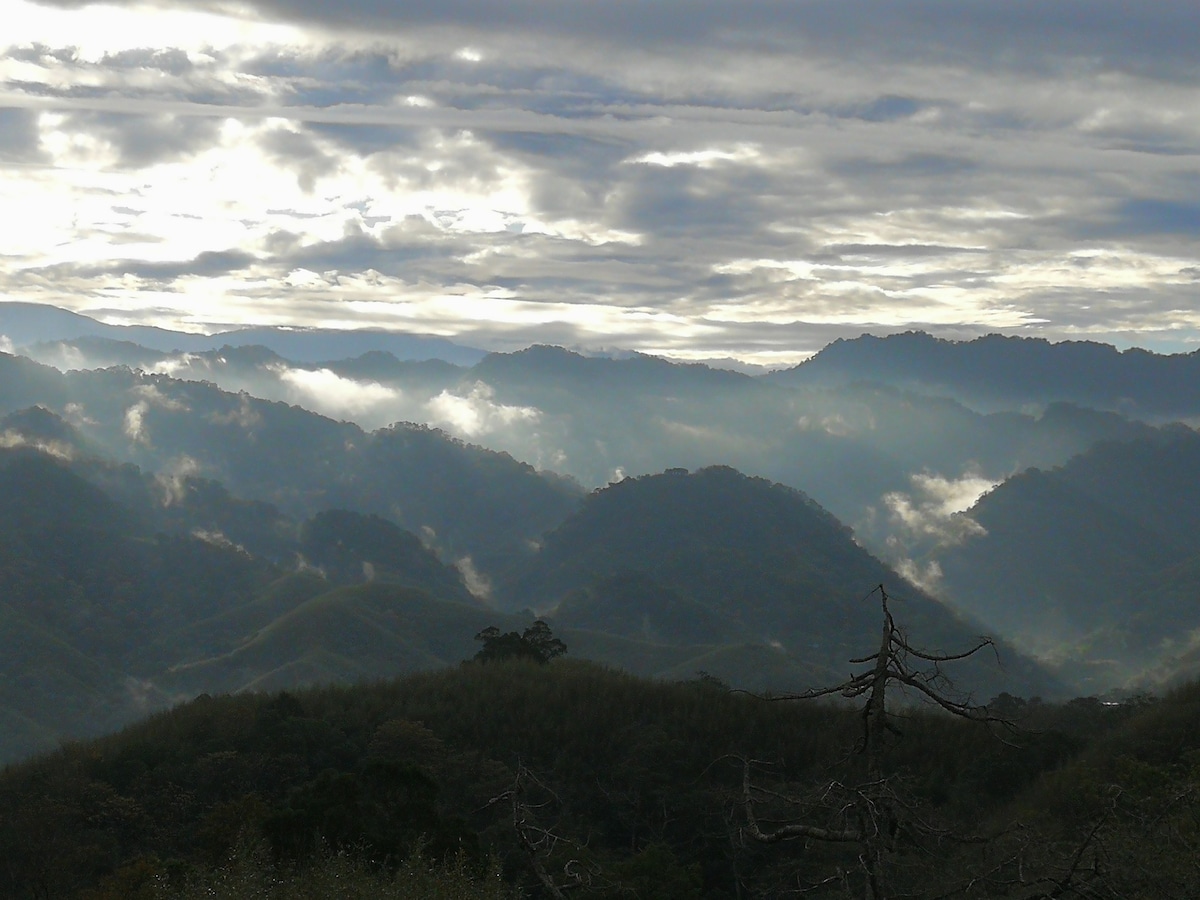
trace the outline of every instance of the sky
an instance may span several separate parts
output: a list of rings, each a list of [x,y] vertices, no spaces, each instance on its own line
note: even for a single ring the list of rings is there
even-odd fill
[[[0,299],[54,304],[111,322],[207,331],[252,324],[382,329],[441,335],[482,349],[509,350],[537,343],[781,366],[798,362],[835,338],[919,329],[955,339],[996,332],[1188,352],[1200,346],[1200,3],[1111,0],[570,0],[245,0],[115,2],[0,0]]]

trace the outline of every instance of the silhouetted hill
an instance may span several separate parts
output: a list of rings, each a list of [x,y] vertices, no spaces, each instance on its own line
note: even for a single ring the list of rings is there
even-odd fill
[[[861,600],[869,587],[883,583],[902,585],[902,578],[855,543],[849,530],[802,493],[760,478],[749,478],[727,467],[713,467],[689,474],[684,469],[623,481],[591,494],[578,512],[546,536],[544,547],[500,593],[514,604],[518,599],[552,615],[561,603],[564,624],[584,620],[594,629],[636,634],[641,609],[647,629],[661,636],[725,629],[729,641],[779,645],[797,661],[835,671],[848,659],[858,655],[866,635],[876,630],[877,609]],[[969,648],[979,633],[978,626],[956,617],[937,602],[905,584],[902,616],[907,626],[930,649],[947,651]],[[1022,684],[1022,692],[1056,692],[1053,678],[1012,654],[1007,675]],[[996,688],[998,674],[972,669],[973,688]],[[703,607],[706,617],[694,616],[690,605]]]
[[[341,583],[384,581],[424,589],[443,599],[464,602],[473,601],[457,570],[446,565],[413,534],[376,515],[365,515],[343,510],[329,510],[318,514],[302,525],[298,547],[306,563],[320,568],[331,580]]]
[[[666,587],[647,574],[637,571],[623,571],[609,577],[601,578],[585,588],[569,592],[554,610],[554,620],[557,625],[586,629],[662,643],[726,645],[740,637],[748,639],[744,628],[731,617],[715,612],[703,603],[685,596],[674,588]]]
[[[858,841],[783,841],[766,846],[731,838],[749,825],[743,792],[753,789],[762,825],[842,822],[842,786],[863,786],[860,708],[842,703],[769,702],[727,690],[711,677],[663,684],[568,659],[541,666],[525,660],[469,665],[365,685],[197,698],[100,740],[73,744],[0,772],[0,891],[7,896],[239,897],[243,896],[486,897],[536,896],[544,874],[585,866],[592,880],[579,896],[690,898],[778,897],[798,883],[817,885],[812,896],[839,897],[859,858]],[[937,853],[899,829],[887,857],[889,884],[907,896],[1026,897],[1082,868],[1088,896],[1195,896],[1197,839],[1190,824],[1190,761],[1200,749],[1200,692],[1193,686],[1156,702],[1110,706],[1088,697],[1061,706],[1005,696],[1003,707],[1027,726],[1002,732],[919,708],[907,709],[870,779],[906,801],[900,813],[933,834]],[[531,865],[530,836],[550,834],[554,840],[535,846]]]
[[[984,496],[969,514],[986,532],[935,552],[948,596],[1019,642],[1049,656],[1061,656],[1109,681],[1133,677],[1142,666],[1157,666],[1161,653],[1180,652],[1180,641],[1200,624],[1200,609],[1193,598],[1200,595],[1200,571],[1191,562],[1200,552],[1200,434],[1178,425],[1145,439],[1101,445],[1050,471],[1032,470],[1010,479]]]
[[[354,357],[373,351],[383,351],[405,359],[440,359],[469,366],[485,356],[483,351],[459,345],[442,337],[373,330],[349,330],[281,327],[261,327],[237,329],[209,335],[178,332],[147,326],[115,326],[102,323],[88,317],[47,305],[8,301],[0,303],[0,336],[5,336],[17,347],[83,338],[99,338],[111,341],[132,343],[160,352],[180,351],[198,352],[230,346],[260,345],[292,360],[313,362]]]
[[[763,376],[772,383],[797,387],[831,387],[866,381],[888,384],[923,393],[953,397],[969,405],[987,409],[1019,409],[1032,404],[1067,401],[1154,420],[1200,413],[1200,352],[1162,356],[1135,347],[1121,352],[1109,345],[1085,341],[1066,341],[1054,344],[1042,339],[990,335],[966,342],[940,340],[920,331],[881,337],[867,335],[851,340],[839,339],[799,366]]]
[[[57,448],[60,453],[79,453],[86,449],[85,443],[77,430],[59,416],[44,407],[35,406],[19,410],[0,418],[0,434],[4,434],[6,443],[14,446],[18,443],[41,445],[43,449]]]

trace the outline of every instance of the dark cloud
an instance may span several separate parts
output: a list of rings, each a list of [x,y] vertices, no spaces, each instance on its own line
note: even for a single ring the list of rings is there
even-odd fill
[[[40,162],[46,159],[42,151],[38,112],[34,110],[0,108],[0,161],[22,163]]]
[[[305,128],[313,134],[334,142],[339,148],[351,151],[360,156],[368,156],[378,152],[419,147],[421,139],[417,129],[401,126],[340,124],[334,123],[310,123]]]
[[[875,157],[848,156],[830,162],[827,169],[835,174],[856,179],[865,178],[878,178],[893,182],[912,179],[940,179],[970,173],[979,169],[979,162],[966,158],[929,152],[908,154],[892,159],[882,159]]]
[[[193,71],[195,67],[185,51],[175,48],[162,49],[148,48],[137,48],[104,55],[98,64],[99,68],[124,69],[150,69],[178,76],[184,75]]]
[[[341,165],[336,156],[326,153],[306,131],[276,128],[269,131],[258,140],[271,159],[296,172],[299,186],[307,193],[312,193],[317,179],[337,172]]]
[[[600,139],[579,135],[526,132],[492,132],[482,135],[497,152],[517,160],[540,173],[531,188],[530,199],[539,214],[560,217],[602,217],[610,195],[628,175],[623,164],[636,150],[636,145],[628,141]]]
[[[62,264],[33,271],[38,274],[55,278],[81,278],[92,279],[104,276],[117,276],[130,275],[165,287],[177,279],[189,276],[214,277],[246,269],[257,261],[253,255],[237,250],[201,252],[194,259],[183,261],[155,262],[134,259],[114,260],[100,265],[78,264]]]
[[[304,245],[293,243],[288,247],[277,237],[278,253],[271,262],[284,271],[299,268],[320,272],[331,271],[354,273],[371,270],[390,275],[412,279],[422,271],[414,264],[424,260],[453,260],[470,252],[474,245],[468,241],[449,236],[418,217],[412,217],[385,229],[380,237],[351,226],[341,239]]]
[[[630,167],[632,171],[622,183],[612,222],[615,226],[637,232],[647,232],[657,237],[703,232],[712,239],[725,234],[745,235],[748,230],[755,230],[767,219],[761,207],[765,199],[770,197],[771,181],[765,173],[733,166],[716,166],[708,170],[689,165],[665,166],[638,164]]]
[[[40,43],[34,43],[23,46],[9,46],[3,56],[16,60],[45,66],[53,63],[61,65],[70,65],[78,62],[78,50],[73,47],[53,47]]]
[[[971,0],[871,0],[852,4],[839,0],[743,0],[735,5],[722,0],[615,0],[582,3],[518,0],[496,3],[473,0],[344,0],[333,5],[322,0],[256,0],[245,5],[267,18],[377,34],[423,27],[461,27],[482,35],[503,32],[566,36],[586,41],[636,46],[719,44],[752,48],[785,47],[814,53],[833,46],[846,58],[868,56],[873,59],[913,60],[1048,71],[1085,67],[1090,71],[1110,69],[1167,77],[1194,76],[1200,64],[1195,51],[1195,36],[1200,30],[1200,8],[1191,0],[1161,0],[1132,9],[1125,0]],[[198,0],[193,5],[227,12],[225,0]],[[88,5],[86,0],[44,0],[50,5],[72,8]]]
[[[840,260],[846,258],[862,257],[874,259],[895,259],[940,257],[965,253],[978,254],[984,251],[976,247],[966,247],[908,243],[904,244],[828,244],[821,254],[814,255],[814,259],[827,260]]]
[[[159,163],[187,158],[208,149],[216,143],[221,123],[214,118],[190,116],[126,114],[105,112],[79,111],[68,114],[63,130],[85,132],[109,144],[118,155],[118,165],[125,168],[140,168]]]
[[[924,107],[920,101],[909,97],[886,95],[850,110],[848,114],[866,121],[877,122],[886,122],[910,117],[921,111]]]

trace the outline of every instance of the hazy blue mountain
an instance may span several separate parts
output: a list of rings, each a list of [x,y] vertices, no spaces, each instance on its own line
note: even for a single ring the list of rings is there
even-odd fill
[[[1058,401],[1066,401],[1156,421],[1200,413],[1200,351],[1164,356],[1135,347],[1121,352],[1109,345],[1086,341],[1067,341],[1053,344],[1043,339],[990,335],[966,342],[943,340],[918,331],[882,337],[866,335],[852,340],[839,339],[799,366],[765,376],[772,383],[791,386],[830,387],[866,381],[887,384],[922,393],[952,397],[980,409],[1016,409]]]
[[[334,421],[295,406],[222,391],[211,383],[182,380],[120,368],[62,373],[17,357],[0,355],[0,415],[38,404],[58,413],[96,451],[160,475],[166,483],[188,474],[219,481],[245,500],[268,502],[293,517],[307,517],[325,509],[342,508],[381,515],[414,532],[427,532],[427,539],[452,560],[470,556],[481,572],[529,552],[530,542],[572,510],[581,492],[570,480],[539,472],[507,455],[467,444],[426,426],[400,424],[372,433],[350,423]]]
[[[63,372],[19,357],[0,355],[0,416],[39,404],[59,417],[24,412],[25,443],[80,456],[97,452],[152,472],[160,495],[181,489],[196,510],[209,505],[209,529],[259,558],[280,562],[289,552],[287,529],[330,508],[389,520],[456,566],[473,591],[513,609],[561,603],[560,615],[603,652],[654,673],[705,654],[732,652],[709,638],[735,635],[749,647],[796,644],[764,630],[751,608],[771,591],[740,604],[736,615],[653,570],[635,567],[571,578],[547,594],[552,575],[530,573],[554,555],[535,552],[543,537],[577,510],[583,492],[560,471],[593,486],[672,467],[725,465],[798,488],[855,530],[855,539],[921,583],[934,583],[936,562],[954,601],[1039,647],[1120,660],[1103,679],[1159,658],[1145,649],[1156,627],[1095,622],[1097,611],[1127,609],[1126,596],[1148,582],[1187,592],[1177,573],[1194,548],[1179,536],[1195,532],[1192,495],[1175,487],[1194,471],[1184,428],[1164,429],[1070,402],[1039,403],[1035,412],[1006,409],[984,414],[957,400],[867,380],[823,387],[791,387],[727,371],[645,357],[603,358],[548,347],[488,356],[470,368],[439,361],[400,360],[382,351],[320,363],[295,362],[264,346],[244,346],[157,357],[130,344],[90,339],[43,347],[148,364]],[[970,517],[956,515],[986,490],[1031,467],[1050,470],[1081,454],[1062,474],[1032,473],[992,492]],[[105,490],[129,504],[143,482],[108,475]],[[329,569],[364,579],[363,559],[331,555]],[[1076,554],[1074,530],[1087,522],[1096,546]],[[750,583],[755,573],[730,556],[728,578]],[[1046,614],[1036,627],[1014,621],[1027,606]],[[158,517],[164,528],[187,507],[175,500]],[[1082,347],[1084,361],[1127,356]],[[1147,463],[1143,445],[1169,448]],[[969,580],[969,571],[990,572],[988,585]],[[369,431],[352,419],[390,423]],[[1033,354],[1062,348],[1017,344]],[[1154,477],[1133,474],[1150,465]],[[1078,599],[1091,590],[1093,607]]]
[[[373,330],[349,330],[279,327],[261,327],[227,330],[211,335],[186,333],[145,326],[119,326],[105,324],[85,316],[47,305],[8,301],[0,303],[0,334],[18,348],[82,338],[101,338],[116,342],[132,343],[151,350],[163,352],[177,351],[200,352],[228,346],[262,345],[292,360],[309,362],[354,357],[373,351],[383,351],[404,359],[441,359],[465,365],[473,364],[483,357],[483,351],[459,345],[442,337]]]
[[[1009,411],[983,415],[952,399],[926,396],[886,385],[863,383],[827,388],[787,388],[733,372],[636,355],[624,358],[590,357],[559,348],[536,346],[514,354],[492,354],[470,369],[438,361],[402,361],[382,352],[323,363],[294,363],[263,347],[229,347],[202,353],[168,354],[148,364],[124,345],[75,343],[44,348],[41,358],[60,366],[80,353],[106,365],[116,358],[183,379],[211,382],[225,389],[297,405],[374,430],[399,421],[433,425],[546,470],[562,472],[589,486],[676,466],[696,468],[723,463],[806,490],[855,530],[876,553],[887,554],[896,535],[893,498],[913,493],[915,477],[991,485],[1029,466],[1056,466],[1100,440],[1125,439],[1148,433],[1149,427],[1115,414],[1054,402],[1035,413]],[[404,519],[406,527],[433,524]],[[356,499],[338,503],[357,508]]]

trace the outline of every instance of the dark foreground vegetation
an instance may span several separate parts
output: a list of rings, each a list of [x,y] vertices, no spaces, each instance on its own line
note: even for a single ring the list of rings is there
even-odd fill
[[[1087,698],[1060,705],[1000,696],[988,711],[1018,725],[968,721],[896,699],[874,764],[864,761],[862,709],[842,700],[772,702],[730,691],[710,676],[676,684],[645,680],[575,660],[501,659],[364,686],[199,698],[104,739],[76,744],[5,770],[0,781],[0,893],[11,898],[306,897],[616,897],[633,898],[864,897],[1179,898],[1200,896],[1200,685],[1181,688],[1160,700],[1109,705]],[[893,813],[869,842],[835,839],[864,825],[859,798],[885,796]],[[886,876],[886,888],[869,884],[868,870]],[[765,844],[753,831],[793,838]],[[878,858],[864,866],[864,845]]]

